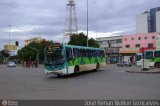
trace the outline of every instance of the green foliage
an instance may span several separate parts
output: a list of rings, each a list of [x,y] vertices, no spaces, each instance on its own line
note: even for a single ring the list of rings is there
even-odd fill
[[[70,40],[68,44],[71,45],[85,46],[87,45],[87,36],[86,38],[85,34],[81,33],[77,34],[74,34],[70,36]]]
[[[18,52],[18,56],[21,61],[32,61],[36,60],[37,56],[37,51],[36,50],[38,50],[39,60],[41,62],[45,61],[44,60],[44,48],[49,45],[52,45],[54,43],[51,41],[43,41],[39,43],[34,42],[24,47],[20,50]],[[35,50],[33,50],[34,48]]]
[[[97,42],[97,41],[92,38],[91,37],[88,41],[89,48],[90,47],[94,47],[99,48],[100,46]]]
[[[8,51],[2,50],[1,52],[3,56],[3,57],[8,58],[9,56]]]
[[[71,45],[83,46],[87,46],[87,36],[85,36],[85,34],[81,32],[82,33],[76,34],[74,34],[70,36],[70,40],[68,44]],[[96,42],[97,41],[92,38],[91,38],[89,39],[88,40],[88,46],[91,47],[97,47],[97,49],[100,45]]]
[[[4,62],[4,57],[2,53],[2,51],[0,51],[0,64]]]

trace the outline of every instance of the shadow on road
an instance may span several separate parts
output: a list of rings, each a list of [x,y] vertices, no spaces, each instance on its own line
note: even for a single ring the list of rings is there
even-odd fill
[[[94,70],[90,70],[92,71],[86,71],[80,72],[76,74],[74,74],[62,75],[58,77],[57,75],[53,75],[47,78],[52,79],[59,79],[72,78],[80,76],[82,76],[95,73],[97,72]],[[103,70],[99,70],[98,72],[102,71]]]

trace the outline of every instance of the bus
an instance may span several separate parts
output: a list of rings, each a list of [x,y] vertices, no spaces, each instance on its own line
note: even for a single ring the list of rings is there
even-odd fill
[[[144,54],[144,59],[147,59],[149,61],[149,65],[153,67],[160,68],[160,50],[147,50],[149,51],[145,51]],[[137,53],[136,56],[136,65],[142,66],[140,65],[142,65],[143,55],[142,53]]]
[[[160,68],[160,50],[148,50],[150,51],[145,51],[144,54],[145,59],[148,59],[151,67],[152,66],[153,66],[157,68]]]
[[[98,71],[100,67],[104,67],[106,64],[106,59],[104,49],[100,48],[87,47],[79,46],[69,45],[65,45],[57,44],[59,45],[54,45],[46,47],[44,50],[44,62],[45,74],[55,74],[58,76],[60,76],[66,74],[70,74],[75,73],[75,74],[79,72],[91,70],[96,69],[94,70]]]
[[[135,60],[135,65],[140,66],[141,66],[142,53],[136,53]]]

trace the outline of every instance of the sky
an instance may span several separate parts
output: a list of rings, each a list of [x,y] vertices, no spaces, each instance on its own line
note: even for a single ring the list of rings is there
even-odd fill
[[[24,42],[24,40],[35,37],[41,37],[48,40],[52,40],[57,42],[61,42],[62,36],[64,32],[65,24],[65,20],[67,15],[67,11],[66,6],[68,0],[0,0],[0,50],[2,50],[4,45],[9,43],[9,37],[10,39],[10,43],[14,45],[15,41]],[[102,37],[112,36],[124,34],[132,34],[136,33],[136,15],[140,14],[151,9],[152,8],[160,6],[160,0],[88,0],[88,16],[89,21],[88,23],[89,33],[89,37],[97,38]],[[86,33],[86,26],[87,26],[86,22],[87,12],[86,13],[87,7],[87,0],[75,0],[76,4],[76,10],[77,24],[79,32],[82,32]]]

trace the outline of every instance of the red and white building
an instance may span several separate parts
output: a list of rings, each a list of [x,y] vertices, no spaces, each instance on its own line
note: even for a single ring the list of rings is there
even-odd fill
[[[123,35],[122,40],[122,48],[120,49],[120,53],[123,57],[128,56],[129,59],[130,57],[132,62],[134,61],[134,57],[136,53],[142,53],[142,49],[143,47],[144,51],[149,50],[155,50],[156,48],[156,42],[158,39],[160,35],[158,35],[160,34],[156,32],[154,33],[149,33],[141,34],[137,34]]]

